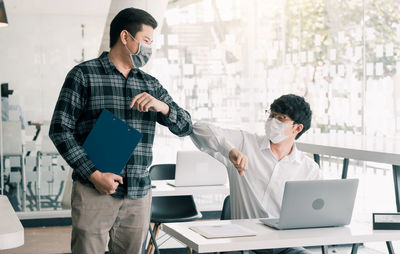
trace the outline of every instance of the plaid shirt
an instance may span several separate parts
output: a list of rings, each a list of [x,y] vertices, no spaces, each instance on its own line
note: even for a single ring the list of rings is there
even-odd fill
[[[121,174],[124,178],[124,184],[119,186],[113,196],[117,197],[140,198],[146,195],[151,187],[151,183],[147,168],[152,162],[152,148],[155,132],[155,126],[156,122],[168,127],[171,132],[179,136],[189,135],[192,131],[192,126],[190,114],[175,103],[168,93],[155,78],[138,69],[132,69],[127,79],[123,76],[109,59],[106,51],[99,58],[84,62],[76,66],[68,73],[56,104],[51,123],[49,135],[61,155],[74,170],[72,178],[85,184],[94,187],[87,178],[97,169],[89,158],[82,145],[95,123],[102,110],[107,109],[142,133],[143,137],[139,143]],[[137,95],[143,92],[146,92],[169,105],[170,111],[167,116],[153,111],[145,112],[140,112],[134,108],[129,108],[130,101]]]

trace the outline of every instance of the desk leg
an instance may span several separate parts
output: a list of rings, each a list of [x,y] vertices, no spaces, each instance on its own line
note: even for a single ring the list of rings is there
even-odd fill
[[[328,246],[326,245],[322,246],[321,247],[322,254],[328,254],[329,253],[328,250]]]
[[[320,165],[320,155],[318,154],[314,154],[313,157],[314,157],[314,161],[318,164],[319,167]]]
[[[388,249],[388,253],[391,254],[395,254],[393,246],[391,241],[387,241],[386,244]]]
[[[342,175],[341,177],[342,179],[346,179],[347,177],[348,172],[349,160],[348,158],[344,158],[343,163]]]
[[[353,245],[352,243],[352,247],[351,254],[357,254],[359,245],[358,243],[354,243]]]
[[[400,192],[399,194],[400,188],[400,166],[398,165],[393,165],[393,176],[394,184],[395,194],[396,202],[397,212],[400,212]]]

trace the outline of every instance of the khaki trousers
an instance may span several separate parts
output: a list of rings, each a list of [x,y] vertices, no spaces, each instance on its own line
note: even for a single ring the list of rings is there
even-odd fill
[[[138,199],[120,199],[112,197],[109,195],[102,195],[95,189],[84,185],[77,181],[74,181],[71,198],[72,214],[72,230],[71,249],[73,254],[104,254],[107,241],[107,234],[110,238],[108,246],[110,254],[121,254],[125,253],[134,254],[139,254],[149,226],[151,207],[151,189],[145,197]]]

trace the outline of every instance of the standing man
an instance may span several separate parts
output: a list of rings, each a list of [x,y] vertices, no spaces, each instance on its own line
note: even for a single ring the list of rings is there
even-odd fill
[[[315,180],[321,178],[321,172],[317,164],[303,153],[297,150],[294,141],[310,128],[312,112],[308,103],[300,96],[290,94],[279,97],[272,103],[268,112],[268,118],[265,124],[265,135],[261,136],[243,131],[223,129],[210,124],[202,123],[194,124],[191,136],[192,140],[197,147],[222,162],[227,168],[229,180],[231,201],[231,213],[232,219],[249,219],[271,217],[279,217],[285,184],[286,181],[301,180]],[[255,253],[270,254],[307,254],[311,253],[302,247],[282,249],[256,250]]]
[[[110,24],[110,52],[103,52],[100,57],[77,65],[68,73],[61,91],[54,111],[49,134],[61,155],[73,169],[72,177],[74,181],[71,198],[72,214],[72,236],[71,245],[72,253],[80,254],[93,253],[104,253],[108,233],[110,237],[109,245],[110,253],[139,253],[147,232],[150,218],[151,196],[151,185],[147,167],[152,163],[152,149],[156,122],[168,127],[171,132],[179,136],[185,136],[192,132],[191,115],[176,104],[158,80],[138,68],[146,64],[152,53],[153,30],[158,26],[156,20],[148,13],[140,9],[128,8],[118,13]],[[144,135],[121,174],[103,173],[97,170],[82,146],[103,108],[107,109],[136,129]]]

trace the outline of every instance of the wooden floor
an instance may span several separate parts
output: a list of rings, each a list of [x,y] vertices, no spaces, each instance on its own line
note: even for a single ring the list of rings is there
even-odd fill
[[[44,254],[67,253],[71,253],[70,246],[71,234],[72,226],[63,226],[61,227],[53,227],[31,228],[24,228],[25,238],[25,242],[23,246],[13,249],[0,251],[1,254],[12,254],[16,253],[21,254]]]
[[[53,227],[31,228],[25,228],[25,244],[21,247],[9,250],[4,250],[0,251],[1,254],[47,254],[70,253],[71,226],[63,226],[61,227]],[[387,253],[386,247],[385,243],[375,243],[360,247],[358,253],[361,254],[370,254]],[[329,247],[329,253],[336,254],[346,254],[351,252],[351,248],[348,246],[338,246],[334,247]],[[161,250],[161,254],[187,253],[185,249],[165,249]],[[395,242],[393,243],[396,254],[400,254],[400,242]],[[311,252],[316,254],[321,253],[320,248],[310,248]]]

